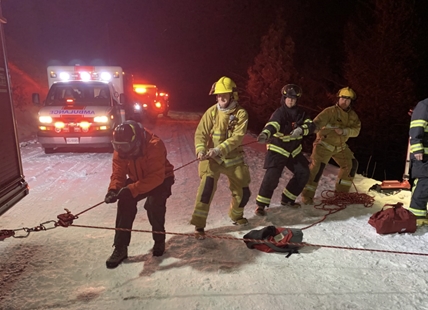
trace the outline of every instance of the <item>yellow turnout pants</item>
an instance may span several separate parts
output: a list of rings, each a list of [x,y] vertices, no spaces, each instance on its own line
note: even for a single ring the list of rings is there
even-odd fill
[[[336,192],[349,192],[358,166],[358,162],[355,158],[353,153],[346,144],[341,147],[335,147],[330,145],[326,147],[322,143],[314,144],[313,151],[311,157],[312,161],[310,165],[310,175],[309,180],[302,192],[302,196],[303,200],[309,201],[314,198],[316,190],[324,169],[332,157],[340,168],[336,181],[335,188]]]
[[[214,159],[200,161],[198,169],[201,180],[197,193],[194,212],[190,223],[196,226],[196,228],[203,228],[206,226],[206,222],[208,215],[211,202],[217,187],[217,183],[220,176],[222,174],[226,175],[229,181],[229,188],[232,194],[232,199],[228,214],[232,221],[235,221],[243,218],[244,208],[248,201],[250,196],[249,183],[250,185],[250,175],[248,166],[243,163],[225,168],[224,163],[218,164]]]

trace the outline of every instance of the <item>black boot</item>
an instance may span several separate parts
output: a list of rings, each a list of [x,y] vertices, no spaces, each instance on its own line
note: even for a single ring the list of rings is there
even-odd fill
[[[115,246],[115,248],[112,254],[108,259],[106,262],[106,267],[110,269],[112,268],[116,268],[122,261],[128,257],[127,246]]]
[[[165,241],[155,241],[155,243],[153,249],[153,256],[162,256],[165,250]]]

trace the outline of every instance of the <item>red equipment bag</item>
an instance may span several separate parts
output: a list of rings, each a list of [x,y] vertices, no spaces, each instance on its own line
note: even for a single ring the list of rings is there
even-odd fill
[[[369,219],[368,223],[373,226],[378,234],[405,233],[405,232],[414,233],[416,230],[416,216],[411,212],[404,208],[403,207],[403,203],[399,202],[395,204],[385,204],[381,210],[373,214]],[[389,207],[391,208],[384,208]]]
[[[285,228],[277,228],[274,226],[268,226],[260,230],[252,230],[244,236],[243,235],[244,239],[251,239],[264,240],[267,242],[263,243],[248,240],[244,241],[249,249],[257,249],[264,252],[275,252],[290,253],[287,257],[293,253],[298,253],[298,249],[302,246],[289,244],[290,243],[301,243],[303,238],[303,233],[301,229]]]

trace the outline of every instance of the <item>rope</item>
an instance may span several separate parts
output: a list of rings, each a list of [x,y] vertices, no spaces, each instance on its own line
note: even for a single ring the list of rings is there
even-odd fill
[[[313,244],[304,242],[302,243],[294,243],[290,242],[287,244],[302,247],[313,247],[326,248],[339,249],[360,251],[373,252],[387,253],[396,254],[402,254],[422,256],[428,256],[428,253],[408,252],[385,250],[373,249],[357,248],[341,246],[337,246],[318,244]],[[140,232],[158,234],[166,235],[166,234],[182,236],[192,237],[196,237],[197,233],[180,233],[172,232],[154,231],[146,230],[130,229],[116,228],[95,226],[81,225],[71,224],[70,226],[85,228],[103,229],[112,230],[126,231],[133,232]],[[248,242],[263,243],[271,243],[266,240],[254,239],[231,237],[233,236],[220,236],[208,234],[205,234],[205,238],[217,239],[222,240],[231,240]]]
[[[187,166],[199,160],[197,159],[195,159],[186,164],[182,165],[182,166],[177,168],[173,170],[174,172]],[[254,141],[253,141],[243,144],[240,145],[242,146],[246,146],[257,142],[257,140]]]
[[[335,208],[326,208],[327,205],[337,206],[340,209],[344,209],[347,205],[352,204],[360,204],[364,205],[364,207],[368,208],[373,206],[374,202],[374,197],[368,195],[368,194],[355,192],[351,193],[332,191],[334,190],[326,190],[321,193],[321,197],[323,198],[321,203],[314,206],[316,209],[327,210],[327,211],[331,210],[335,210]]]
[[[194,159],[196,160],[193,160],[190,162],[186,164],[184,164],[184,165],[173,170],[173,172],[174,172],[191,164],[197,161],[198,161],[198,159]]]
[[[356,192],[352,193],[337,192],[332,190],[326,190],[321,193],[322,201],[318,204],[314,205],[314,208],[320,210],[329,211],[320,220],[301,229],[304,230],[314,226],[322,222],[330,215],[338,212],[345,209],[348,205],[353,204],[362,204],[366,208],[372,207],[375,201],[374,197],[368,195],[364,193],[360,193]],[[326,207],[328,206],[337,206],[335,207]]]

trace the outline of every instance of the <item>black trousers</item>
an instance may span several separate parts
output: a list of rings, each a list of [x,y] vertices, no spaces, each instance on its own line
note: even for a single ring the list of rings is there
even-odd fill
[[[277,155],[284,158],[276,162],[275,166],[271,166],[267,168],[261,185],[259,191],[258,197],[255,202],[259,206],[270,206],[267,202],[271,199],[275,189],[278,186],[279,180],[285,167],[289,169],[293,173],[293,177],[289,181],[286,187],[282,194],[282,202],[294,202],[295,200],[288,197],[283,193],[288,192],[292,195],[297,196],[301,193],[309,178],[309,172],[308,161],[301,152],[295,158],[291,157],[287,158],[281,155]]]
[[[163,183],[149,192],[144,194],[139,195],[135,198],[121,199],[118,200],[116,222],[116,228],[132,229],[133,224],[137,211],[137,202],[143,199],[146,199],[144,206],[147,212],[148,219],[152,227],[152,231],[158,231],[165,232],[165,224],[166,202],[171,193],[171,188],[174,183],[174,177],[170,177],[165,179]],[[125,231],[115,231],[114,246],[127,246],[130,244],[131,232]],[[165,240],[165,234],[159,234],[153,233],[152,235],[154,242],[161,242]],[[128,185],[134,182],[128,178],[127,183]]]
[[[420,214],[426,214],[427,210],[428,194],[428,162],[419,161],[415,160],[412,160],[411,176],[415,179],[414,184],[412,191],[412,195],[410,204],[410,208],[413,213],[418,216]]]

